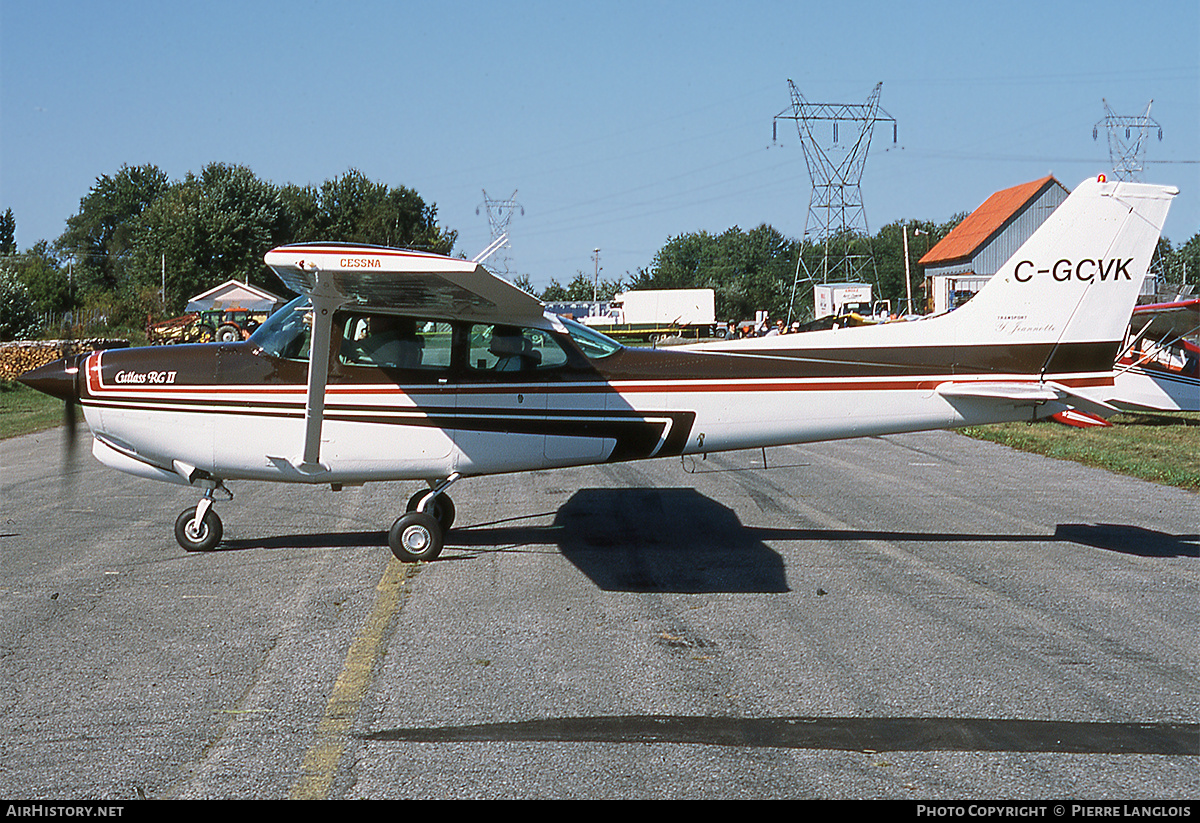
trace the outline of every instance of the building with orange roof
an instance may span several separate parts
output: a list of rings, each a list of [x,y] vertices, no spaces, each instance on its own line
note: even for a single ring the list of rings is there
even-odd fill
[[[1015,252],[1068,196],[1068,190],[1052,176],[1048,176],[995,193],[919,259],[926,277],[927,310],[938,313],[955,308],[968,300]]]

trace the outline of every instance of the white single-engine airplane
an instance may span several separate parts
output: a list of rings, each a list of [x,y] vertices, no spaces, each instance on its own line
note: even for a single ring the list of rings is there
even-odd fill
[[[439,554],[455,513],[446,488],[463,477],[945,428],[1044,417],[1071,406],[1108,415],[1114,407],[1083,392],[1114,382],[1114,361],[1176,188],[1099,179],[1083,182],[970,302],[952,313],[913,322],[655,350],[629,349],[584,326],[546,313],[541,302],[473,262],[406,250],[325,243],[284,246],[267,253],[265,261],[300,297],[270,317],[247,342],[110,350],[58,361],[21,376],[30,386],[83,406],[97,459],[116,470],[202,489],[204,497],[177,518],[175,536],[187,550],[211,550],[222,538],[222,524],[211,506],[228,481],[240,479],[342,486],[377,481],[427,481],[389,531],[389,546],[400,561],[430,560]]]

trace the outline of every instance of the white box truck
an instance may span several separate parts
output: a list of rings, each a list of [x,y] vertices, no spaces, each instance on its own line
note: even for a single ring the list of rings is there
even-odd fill
[[[581,321],[615,338],[653,342],[666,337],[702,338],[712,336],[715,322],[715,291],[711,289],[678,289],[674,290],[641,290],[619,293],[610,301],[607,313],[597,317],[588,317]]]

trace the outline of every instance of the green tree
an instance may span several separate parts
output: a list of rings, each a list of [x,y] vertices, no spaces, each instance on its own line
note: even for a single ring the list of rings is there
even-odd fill
[[[1194,289],[1200,281],[1200,232],[1176,249],[1169,239],[1164,237],[1160,238],[1150,268],[1153,273],[1158,275],[1160,284],[1165,285],[1168,291],[1188,284]]]
[[[0,265],[0,341],[18,340],[35,338],[40,331],[40,322],[32,306],[28,291],[14,272],[5,265]]]
[[[566,301],[569,299],[567,289],[559,283],[556,279],[552,278],[549,285],[544,289],[540,295],[540,299],[544,302],[549,302]]]
[[[787,318],[799,246],[765,223],[747,233],[735,226],[718,235],[702,232],[681,235],[670,239],[656,255],[650,267],[638,271],[629,286],[634,289],[669,289],[714,288],[717,317],[738,320],[753,317],[757,311],[766,310],[771,317]]]
[[[16,222],[11,208],[5,211],[3,215],[0,215],[0,255],[14,255],[17,251],[17,247],[15,239]]]
[[[291,224],[284,200],[276,187],[257,178],[248,167],[215,163],[207,165],[199,176],[189,173],[183,181],[172,185],[136,220],[129,274],[122,288],[127,298],[160,288],[165,271],[167,313],[180,312],[189,297],[233,278],[270,288],[276,284],[263,263],[263,255],[272,247],[290,241]]]
[[[884,226],[871,240],[870,248],[874,262],[873,271],[865,279],[876,287],[873,293],[876,300],[889,300],[893,313],[907,312],[907,293],[905,285],[905,267],[904,234],[907,225],[908,245],[908,266],[914,311],[922,309],[923,275],[918,260],[932,244],[930,240],[939,230],[935,224],[925,221],[901,220]]]
[[[451,253],[457,234],[437,225],[435,206],[427,205],[414,190],[371,182],[356,169],[319,187],[277,186],[259,179],[245,166],[211,163],[198,174],[189,172],[182,181],[171,182],[155,166],[123,167],[116,175],[99,177],[55,245],[56,252],[74,259],[75,281],[89,306],[104,311],[116,324],[140,326],[147,313],[179,313],[188,297],[232,278],[273,289],[280,285],[263,263],[263,255],[274,246],[303,241],[342,241],[426,249],[445,254]],[[165,275],[165,303],[161,292]]]
[[[335,241],[420,249],[450,255],[458,233],[438,226],[436,205],[427,205],[416,192],[402,186],[393,188],[370,180],[358,170],[352,169],[340,177],[326,182],[319,189],[290,187],[283,194],[292,221],[294,242],[315,241]]]
[[[522,273],[524,274],[519,274],[512,278],[510,282],[518,288],[530,294],[534,294],[534,288],[529,275]]]
[[[602,301],[610,300],[623,289],[623,283],[619,280],[602,279],[597,281],[594,276],[589,276],[580,270],[570,283],[564,287],[553,280],[544,294],[551,293],[559,296],[547,297],[543,295],[543,300],[582,302],[595,300]]]
[[[11,257],[11,267],[17,277],[24,285],[34,310],[38,313],[60,313],[75,309],[69,273],[61,264],[46,241],[41,239],[28,252]]]
[[[168,189],[167,176],[154,165],[135,166],[123,166],[116,175],[99,177],[86,196],[81,199],[79,213],[67,219],[67,229],[54,245],[57,251],[76,260],[76,280],[85,291],[114,291],[121,285],[122,269],[132,248],[132,235],[136,227],[135,220]]]
[[[1193,292],[1200,281],[1200,231],[1177,250],[1174,262],[1170,268],[1171,272],[1178,272],[1179,280],[1173,282],[1186,283],[1193,286]]]

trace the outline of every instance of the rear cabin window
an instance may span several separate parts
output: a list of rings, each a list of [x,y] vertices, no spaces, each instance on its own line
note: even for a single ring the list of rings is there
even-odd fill
[[[539,329],[500,325],[489,325],[477,324],[470,327],[469,334],[468,366],[472,371],[503,373],[536,371],[558,367],[567,364],[567,354],[549,332]]]

